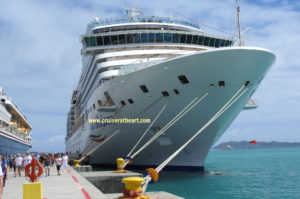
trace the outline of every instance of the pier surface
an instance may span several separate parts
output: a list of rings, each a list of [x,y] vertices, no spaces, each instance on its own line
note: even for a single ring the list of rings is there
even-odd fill
[[[113,188],[116,184],[116,181],[118,181],[122,174],[118,174],[114,177],[112,177],[112,171],[100,172],[85,172],[79,173],[70,166],[67,171],[62,172],[62,176],[58,176],[55,167],[51,167],[51,175],[47,177],[43,177],[38,181],[43,183],[43,199],[116,199],[122,195],[122,193],[117,193],[105,194],[93,185],[94,184],[87,179],[95,180],[97,178],[108,187],[110,183]],[[22,177],[14,177],[11,171],[9,177],[3,190],[3,199],[23,199],[23,184],[28,182],[24,176],[24,172],[22,173]],[[146,192],[146,195],[150,197],[150,199],[184,199],[182,198],[166,192],[160,192]],[[137,173],[129,172],[124,175],[124,177],[135,175],[141,175]],[[114,179],[110,182],[107,179]]]
[[[46,177],[42,177],[39,181],[43,183],[43,199],[87,199],[91,198],[100,199],[107,199],[107,197],[99,190],[83,177],[79,174],[70,166],[67,171],[63,172],[61,176],[57,176],[56,169],[55,167],[51,167],[51,172],[50,176]],[[3,199],[23,199],[23,184],[29,182],[25,179],[23,171],[22,177],[14,177],[11,172],[7,181],[3,191]]]

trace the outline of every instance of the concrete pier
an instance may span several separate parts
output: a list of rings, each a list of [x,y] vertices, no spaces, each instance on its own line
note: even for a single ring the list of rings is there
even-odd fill
[[[141,176],[141,174],[132,172],[124,173],[113,173],[112,171],[90,172],[83,172],[79,173],[71,167],[70,167],[59,176],[57,175],[55,167],[51,167],[51,175],[47,177],[43,177],[38,181],[43,183],[43,199],[116,199],[120,196],[122,196],[123,183],[120,182],[123,177]],[[28,182],[24,176],[24,172],[22,173],[23,177],[14,177],[10,171],[9,177],[3,190],[3,199],[23,199],[23,184]],[[166,192],[145,192],[151,199],[182,199],[182,198]],[[101,190],[104,189],[105,193]],[[98,187],[101,189],[96,188]],[[111,194],[104,194],[109,193]]]
[[[109,193],[122,193],[124,188],[124,184],[122,182],[122,178],[127,177],[142,177],[142,174],[133,172],[121,173],[113,173],[113,171],[99,171],[95,172],[81,172],[80,174],[84,177],[90,182],[104,193],[106,194]]]

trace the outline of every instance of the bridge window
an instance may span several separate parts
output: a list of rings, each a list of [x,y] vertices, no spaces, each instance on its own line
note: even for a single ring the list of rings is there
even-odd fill
[[[156,36],[156,42],[158,43],[162,43],[163,41],[163,34],[159,33],[157,33]]]
[[[180,39],[180,43],[186,43],[186,35],[185,34],[181,34]]]
[[[144,33],[140,34],[139,32],[135,34],[125,34],[106,36],[84,37],[83,42],[86,47],[92,46],[115,45],[121,44],[144,43],[168,43],[179,44],[177,43],[201,45],[205,46],[216,47],[232,46],[233,41],[211,37],[196,35],[177,34],[167,33]]]
[[[192,42],[193,44],[197,44],[198,42],[199,36],[198,35],[194,35],[193,38]]]
[[[122,35],[118,35],[119,43],[120,44],[126,44],[126,41],[125,34],[120,34]]]
[[[216,38],[210,38],[209,45],[210,47],[214,47],[215,39]]]
[[[110,36],[105,36],[103,37],[104,43],[104,45],[111,45]]]
[[[92,46],[96,46],[96,38],[94,37],[90,37],[90,45]]]
[[[127,34],[126,37],[127,44],[133,43],[133,35],[131,34]]]
[[[218,46],[223,47],[225,46],[225,40],[222,40],[221,38],[220,43],[220,45]]]
[[[167,33],[165,34],[164,35],[164,43],[171,43],[172,38],[172,34],[168,33]]]
[[[187,35],[186,39],[186,43],[189,44],[193,43],[192,42],[192,35]]]
[[[204,37],[203,36],[199,36],[198,43],[198,45],[203,45],[204,39]]]
[[[97,46],[102,46],[103,44],[103,37],[101,36],[97,36]]]
[[[142,35],[141,33],[141,42],[143,43],[147,43],[148,41],[148,34],[147,33],[143,33]]]
[[[179,43],[179,41],[180,35],[178,34],[173,34],[172,41],[174,43]]]
[[[133,35],[134,37],[134,43],[140,43],[141,41],[141,35],[139,34],[135,34]]]
[[[153,43],[155,40],[155,34],[153,33],[149,33],[148,36],[148,42]]]
[[[111,41],[112,45],[120,44],[119,43],[117,35],[112,35],[111,37]]]
[[[86,37],[84,38],[85,46],[90,46],[89,39],[89,37]]]
[[[208,46],[209,42],[210,37],[209,39],[209,37],[204,37],[204,40],[203,44],[204,46]]]

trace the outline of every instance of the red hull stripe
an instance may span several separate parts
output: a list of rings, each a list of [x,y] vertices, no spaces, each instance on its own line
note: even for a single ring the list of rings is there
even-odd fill
[[[99,143],[104,141],[106,139],[106,135],[105,137],[98,139],[94,139],[96,138],[90,139],[95,142],[99,142]]]

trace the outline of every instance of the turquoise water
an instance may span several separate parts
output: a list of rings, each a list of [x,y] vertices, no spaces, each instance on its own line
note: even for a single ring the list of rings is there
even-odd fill
[[[162,172],[157,183],[149,185],[147,191],[159,191],[163,190],[188,199],[277,199],[300,199],[300,148],[287,148],[285,149],[252,149],[224,151],[210,151],[205,164],[205,172],[184,172],[170,171]],[[223,172],[227,175],[211,175],[207,171]]]

